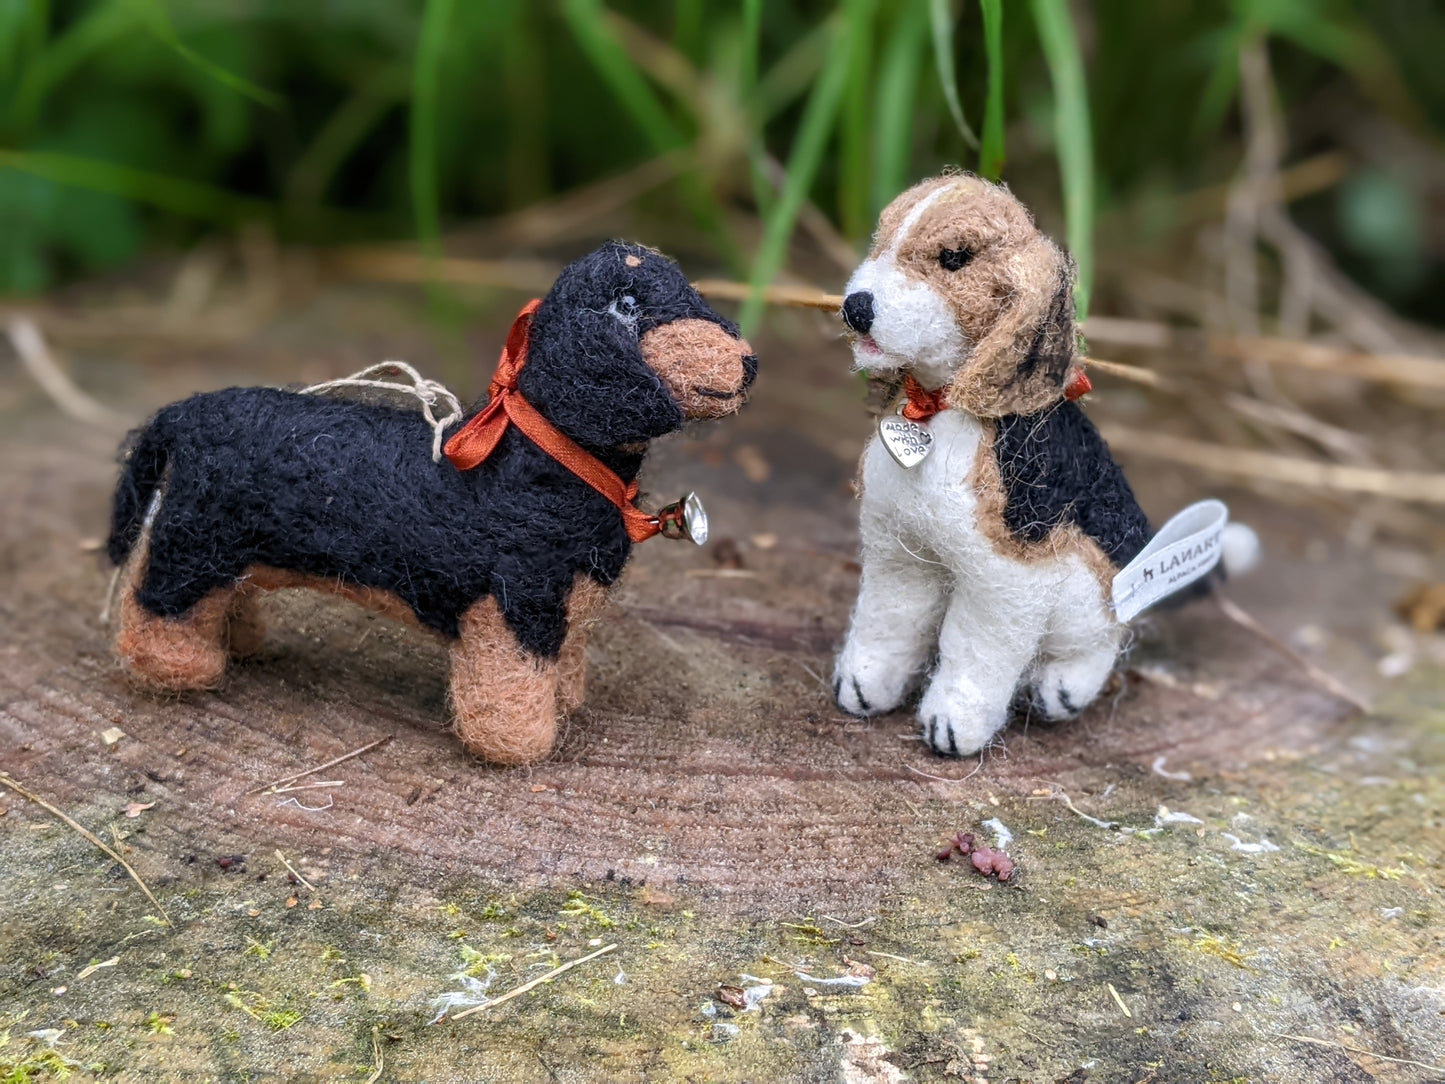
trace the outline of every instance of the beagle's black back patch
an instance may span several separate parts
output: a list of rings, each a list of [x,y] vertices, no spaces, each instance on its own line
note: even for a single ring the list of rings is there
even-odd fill
[[[1034,414],[998,417],[993,447],[1006,497],[1004,523],[1013,535],[1025,542],[1041,542],[1053,528],[1065,523],[1076,523],[1119,568],[1126,564],[1143,548],[1152,533],[1125,477],[1093,424],[1075,403],[1066,401]]]

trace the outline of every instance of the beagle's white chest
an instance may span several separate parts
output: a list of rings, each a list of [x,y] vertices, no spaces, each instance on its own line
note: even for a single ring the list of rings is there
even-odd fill
[[[881,435],[870,443],[864,463],[864,510],[888,516],[901,534],[909,535],[932,548],[962,541],[961,535],[978,533],[974,518],[976,499],[972,479],[975,460],[980,451],[983,434],[981,422],[970,414],[949,410],[937,414],[925,424],[930,441],[928,451],[910,467],[902,466],[885,445]]]

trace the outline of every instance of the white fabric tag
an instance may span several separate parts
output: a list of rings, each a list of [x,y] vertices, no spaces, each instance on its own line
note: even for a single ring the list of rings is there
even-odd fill
[[[1112,602],[1117,620],[1126,623],[1151,606],[1210,572],[1222,558],[1222,536],[1228,521],[1228,507],[1219,500],[1209,499],[1190,505],[1171,518],[1132,561],[1117,573],[1112,582]]]

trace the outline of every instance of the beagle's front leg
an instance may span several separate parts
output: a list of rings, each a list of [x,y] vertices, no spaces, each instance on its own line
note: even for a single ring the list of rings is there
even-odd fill
[[[897,708],[919,683],[934,647],[940,620],[949,596],[949,570],[938,564],[927,563],[905,550],[898,538],[883,528],[873,528],[864,520],[860,589],[846,639],[837,661],[833,678],[833,694],[839,707],[850,714],[864,716],[886,713]]]

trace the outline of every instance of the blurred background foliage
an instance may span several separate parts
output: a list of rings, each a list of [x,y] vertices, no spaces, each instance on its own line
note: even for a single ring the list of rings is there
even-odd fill
[[[1004,178],[1029,199],[1080,260],[1086,294],[1091,266],[1153,253],[1177,266],[1197,257],[1200,218],[1223,213],[1222,191],[1247,168],[1248,142],[1240,107],[1241,58],[1262,45],[1284,137],[1274,166],[1313,162],[1289,197],[1294,220],[1364,288],[1415,319],[1445,324],[1445,64],[1445,9],[1428,0],[671,0],[0,0],[0,291],[37,293],[151,253],[184,250],[211,233],[265,225],[285,245],[335,245],[413,240],[430,252],[465,250],[467,225],[628,178],[620,190],[669,226],[643,238],[762,284],[815,249],[831,254],[829,283],[866,240],[879,209],[910,182],[953,164]]]

